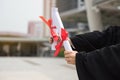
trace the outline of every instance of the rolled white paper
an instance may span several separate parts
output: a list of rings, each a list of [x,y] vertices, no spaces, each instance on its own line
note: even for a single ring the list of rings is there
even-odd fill
[[[61,36],[61,28],[64,28],[63,24],[58,11],[58,8],[54,7],[52,9],[52,15],[53,25],[54,25],[57,27],[56,32],[59,33],[57,34]],[[72,50],[72,49],[68,40],[65,40],[63,43],[63,45],[66,51],[67,50],[73,51]]]
[[[51,18],[52,16],[52,26],[55,26],[56,28],[53,29],[53,31],[55,31],[57,35],[58,31],[56,26],[55,24],[54,15],[54,9],[52,8],[51,16],[52,14]],[[55,41],[54,40],[51,46],[51,50],[56,50],[55,46],[57,45],[57,42]]]
[[[53,43],[51,45],[51,50],[56,50],[55,46],[57,45],[57,42],[53,41]]]

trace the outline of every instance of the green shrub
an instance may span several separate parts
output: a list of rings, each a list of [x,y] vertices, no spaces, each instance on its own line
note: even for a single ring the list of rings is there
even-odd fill
[[[64,48],[61,48],[59,53],[58,56],[59,57],[64,57]]]

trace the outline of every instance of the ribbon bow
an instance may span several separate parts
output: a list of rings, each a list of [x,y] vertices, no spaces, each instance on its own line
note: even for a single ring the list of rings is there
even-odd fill
[[[61,47],[64,41],[67,40],[68,34],[68,33],[65,29],[61,28],[61,36],[62,40],[55,46],[56,50],[54,54],[54,56],[57,56],[59,53]]]
[[[48,21],[42,16],[39,17],[47,24],[49,28],[54,41],[58,41],[58,37],[57,34],[53,29],[57,27],[53,26],[52,25],[52,19],[49,19]]]
[[[68,35],[67,31],[63,28],[61,28],[61,41],[55,46],[56,50],[54,54],[54,56],[57,56],[59,53],[61,47],[64,41],[67,39]],[[57,34],[53,29],[57,27],[55,26],[53,26],[52,23],[52,19],[49,19],[48,21],[42,16],[39,17],[48,25],[48,26],[50,30],[50,32],[52,36],[54,41],[58,41],[58,39],[59,39]]]

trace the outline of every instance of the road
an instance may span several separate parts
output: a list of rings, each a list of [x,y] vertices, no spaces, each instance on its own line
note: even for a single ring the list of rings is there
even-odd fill
[[[78,80],[78,79],[76,71],[75,66],[67,64],[64,59],[65,58],[55,58],[51,57],[53,58],[43,57],[0,57],[0,80]]]

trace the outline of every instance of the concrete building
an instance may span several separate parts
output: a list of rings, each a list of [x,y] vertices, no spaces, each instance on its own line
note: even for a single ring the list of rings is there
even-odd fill
[[[64,26],[70,33],[70,35],[73,35],[79,32],[83,32],[88,31],[88,26],[86,25],[90,25],[89,26],[90,31],[97,30],[101,30],[105,28],[102,26],[111,25],[116,25],[114,24],[120,25],[119,20],[120,22],[120,1],[118,0],[44,0],[44,14],[43,16],[48,19],[51,17],[51,7],[53,6],[57,6],[59,9],[60,15],[64,24]],[[29,24],[28,33],[30,34],[26,34],[15,32],[0,32],[0,55],[3,56],[43,56],[45,52],[49,50],[48,44],[45,43],[48,43],[49,31],[48,27],[44,24],[44,26],[40,28],[39,28],[42,24],[41,22],[35,21],[30,21]],[[47,48],[46,46],[47,44]],[[44,43],[46,44],[43,44]]]
[[[30,21],[28,24],[28,34],[33,37],[36,37],[43,38],[45,33],[44,30],[43,22],[37,21]]]
[[[106,28],[106,26],[111,25],[120,25],[118,21],[120,20],[120,19],[116,18],[119,16],[120,16],[120,12],[118,8],[120,4],[120,1],[118,0],[88,0],[90,1],[85,0],[86,4],[87,7],[85,7],[89,10],[87,10],[88,18],[89,25],[91,28],[93,32],[94,28],[96,30],[100,30],[100,31]],[[116,12],[117,14],[118,15],[115,14]]]
[[[111,25],[116,25],[116,24],[120,25],[118,21],[120,20],[116,17],[120,16],[120,10],[119,12],[120,7],[119,4],[120,6],[120,1],[118,0],[56,0],[57,7],[59,8],[59,11],[62,18],[63,22],[68,22],[68,24],[76,24],[76,25],[72,25],[75,27],[77,25],[77,27],[76,27],[79,33],[80,32],[81,32],[79,28],[78,27],[82,23],[88,23],[89,29],[91,31],[98,30],[100,31],[104,29],[106,27],[104,26]],[[69,28],[69,25],[67,25],[64,27],[68,26]],[[113,15],[114,13],[114,17]],[[118,14],[115,14],[116,13]]]
[[[120,22],[120,17],[119,19],[120,15],[120,0],[96,0],[98,1],[94,0],[93,1],[93,7],[96,7],[100,9],[102,16],[101,14],[102,20],[102,22],[104,26],[111,25],[120,25],[119,20]]]
[[[16,32],[1,32],[0,35],[0,56],[39,56],[43,53],[41,53],[44,49],[45,45],[42,44],[48,42],[48,40],[44,38],[35,37],[31,37],[31,35],[27,34],[20,33]]]
[[[70,36],[74,35],[80,32],[82,32],[80,33],[88,31],[88,27],[86,23],[82,22],[81,23],[79,19],[83,20],[84,21],[86,14],[85,12],[86,8],[85,10],[85,5],[83,0],[56,0],[56,6],[58,7],[60,15],[62,19],[64,26],[67,30],[69,32]],[[82,18],[78,18],[81,17],[79,16],[84,17],[84,19]]]
[[[51,17],[51,10],[52,6],[56,6],[56,0],[43,0],[44,2],[44,12],[43,10],[44,15],[43,15],[46,19],[50,19]],[[44,28],[45,34],[44,35],[45,37],[49,37],[50,36],[48,26],[44,24]]]
[[[28,33],[26,34],[15,32],[0,32],[0,56],[45,56],[46,50],[47,52],[48,50],[47,55],[51,56],[49,54],[50,47],[48,41],[49,34],[49,30],[46,26],[45,23],[43,26],[43,22],[37,21],[30,21],[28,24]],[[50,17],[51,12],[50,12],[52,4],[55,1],[53,0],[44,0],[44,14],[43,16],[47,18],[51,18]]]

